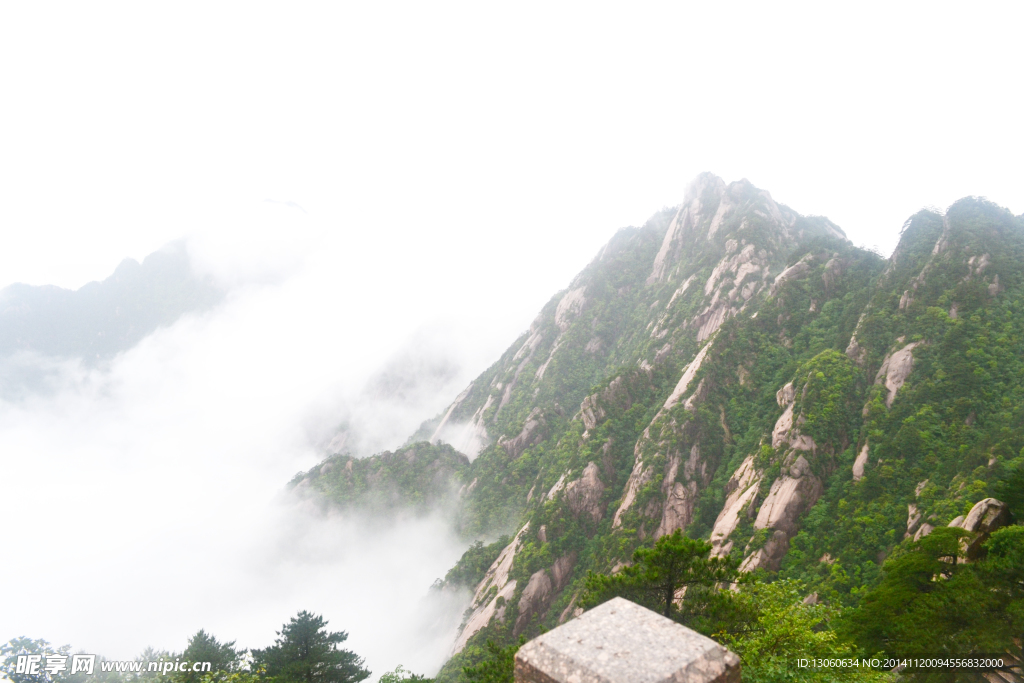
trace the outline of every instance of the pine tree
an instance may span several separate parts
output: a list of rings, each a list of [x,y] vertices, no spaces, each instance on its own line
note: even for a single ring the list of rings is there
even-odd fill
[[[338,645],[347,639],[348,634],[344,632],[330,632],[326,630],[327,622],[321,616],[302,611],[282,627],[273,646],[260,650],[253,650],[255,667],[264,671],[264,675],[277,683],[354,683],[364,680],[370,675],[370,671],[363,667],[364,660],[349,650],[338,649]]]
[[[240,653],[235,648],[235,641],[221,643],[212,635],[201,629],[191,637],[185,650],[181,656],[182,660],[192,663],[211,662],[211,672],[235,672],[238,668]],[[184,671],[174,677],[181,683],[197,683],[207,675],[201,672]]]

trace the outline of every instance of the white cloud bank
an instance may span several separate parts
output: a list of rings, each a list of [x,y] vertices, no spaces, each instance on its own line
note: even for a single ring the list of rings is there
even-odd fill
[[[372,272],[395,262],[370,251],[345,259],[358,246],[327,234],[302,212],[263,203],[212,218],[245,223],[250,228],[237,250],[212,227],[190,243],[203,267],[234,286],[225,303],[210,313],[189,316],[155,333],[102,369],[88,370],[71,361],[49,370],[54,390],[0,404],[0,466],[5,484],[0,508],[11,542],[0,568],[0,585],[6,586],[0,640],[25,634],[115,657],[132,657],[147,646],[179,650],[199,627],[248,647],[268,646],[282,623],[302,608],[323,614],[378,674],[400,663],[416,671],[431,671],[441,664],[465,604],[428,595],[429,585],[451,567],[465,548],[440,518],[409,519],[381,528],[370,528],[367,520],[315,513],[283,492],[289,478],[323,458],[322,446],[344,416],[359,427],[362,453],[398,446],[424,420],[440,411],[484,361],[463,344],[481,344],[481,335],[444,317],[445,306],[425,308],[424,297],[437,297],[436,287],[412,288],[420,270],[374,280]],[[379,371],[390,367],[412,383],[391,392],[380,388]],[[509,342],[487,330],[484,355]]]

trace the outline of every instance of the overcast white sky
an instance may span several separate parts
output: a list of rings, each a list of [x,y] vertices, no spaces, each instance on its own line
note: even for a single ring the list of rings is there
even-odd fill
[[[408,605],[459,556],[460,547],[435,519],[368,536],[353,520],[310,521],[275,497],[292,473],[320,457],[312,445],[372,371],[417,335],[427,334],[462,363],[463,372],[449,389],[376,428],[392,439],[445,405],[465,380],[490,363],[617,229],[679,202],[690,179],[707,169],[730,181],[745,177],[800,213],[828,215],[857,243],[890,253],[904,219],[923,206],[944,207],[966,194],[984,195],[1020,214],[1024,209],[1024,183],[1019,3],[685,4],[179,3],[7,3],[0,10],[0,286],[16,281],[74,287],[107,276],[124,256],[139,258],[184,235],[202,267],[237,286],[223,310],[164,331],[101,372],[68,367],[58,396],[0,408],[4,519],[62,533],[94,531],[106,539],[196,543],[197,553],[89,551],[86,562],[34,560],[0,565],[0,584],[25,588],[0,617],[0,640],[23,633],[127,657],[147,644],[176,649],[201,625],[250,646],[266,645],[282,621],[301,607],[325,612],[380,673],[400,662],[427,670],[439,662],[444,643],[416,643],[411,635],[374,613],[374,590],[407,578],[386,609]],[[68,606],[82,591],[94,595],[85,612]],[[129,608],[156,600],[148,614]],[[357,546],[376,559],[361,564]]]
[[[541,269],[542,293],[563,284],[618,227],[643,220],[661,206],[679,202],[686,182],[706,169],[731,181],[744,176],[799,212],[829,215],[857,241],[890,249],[905,217],[924,205],[944,206],[966,194],[983,194],[1019,213],[1024,210],[1019,33],[1023,12],[1017,3],[629,3],[464,3],[41,3],[5,4],[0,19],[0,89],[1,97],[0,221],[7,240],[0,256],[0,280],[75,286],[107,275],[123,256],[141,257],[195,227],[192,211],[235,200],[294,200],[340,233],[387,231],[390,245],[458,263],[495,259]]]

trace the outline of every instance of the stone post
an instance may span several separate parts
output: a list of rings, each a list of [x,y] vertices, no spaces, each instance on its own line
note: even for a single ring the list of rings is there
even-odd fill
[[[524,644],[515,657],[515,682],[521,683],[740,683],[740,662],[738,656],[710,639],[654,612],[622,598],[615,598]]]

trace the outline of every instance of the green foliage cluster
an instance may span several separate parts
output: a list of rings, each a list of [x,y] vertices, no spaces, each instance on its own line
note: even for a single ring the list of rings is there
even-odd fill
[[[906,547],[885,562],[881,582],[866,593],[860,607],[849,612],[843,631],[850,634],[862,651],[897,657],[974,657],[1016,653],[1019,658],[1021,640],[1024,636],[1024,527],[1012,526],[996,531],[986,543],[987,555],[977,562],[965,563],[962,539],[968,533],[958,528],[942,528]],[[946,680],[950,672],[911,667],[904,672],[911,680],[925,682]],[[1007,672],[1012,660],[1007,656]]]
[[[864,315],[858,338],[871,350],[867,355],[869,378],[882,363],[881,353],[915,340],[913,373],[889,409],[883,386],[859,392],[866,406],[859,441],[871,444],[865,479],[853,483],[849,468],[855,456],[853,448],[845,450],[822,498],[807,516],[784,564],[783,575],[805,580],[817,589],[849,604],[858,604],[866,588],[878,580],[881,561],[904,539],[909,504],[914,504],[926,522],[938,527],[967,512],[976,501],[992,495],[1021,510],[1012,482],[1024,460],[1024,299],[1019,264],[1024,256],[1024,235],[1005,214],[980,200],[968,199],[949,208],[946,250],[933,254],[935,242],[944,234],[942,218],[925,211],[909,220],[901,244]],[[989,264],[980,275],[976,266],[985,255]],[[908,306],[904,292],[915,293]],[[818,562],[827,554],[834,563]]]
[[[737,611],[749,616],[743,628],[737,632],[720,634],[721,642],[741,657],[743,681],[751,683],[780,683],[788,681],[811,681],[825,683],[851,680],[860,681],[893,681],[895,677],[889,672],[866,667],[844,668],[800,668],[796,663],[801,659],[855,659],[858,653],[852,643],[839,637],[832,626],[841,616],[841,610],[834,606],[805,602],[806,589],[799,581],[781,580],[772,583],[757,581],[744,583],[734,598]]]
[[[338,645],[348,639],[348,634],[344,632],[330,632],[326,630],[327,623],[321,616],[302,611],[282,627],[273,646],[252,651],[254,665],[270,683],[355,683],[368,677],[371,673],[362,666],[364,661],[351,651],[339,649]]]
[[[725,559],[708,557],[712,546],[701,541],[687,538],[678,532],[658,540],[653,547],[638,549],[632,556],[633,563],[612,575],[590,573],[586,578],[579,605],[592,607],[613,597],[625,597],[720,640],[741,656],[744,680],[759,683],[805,680],[828,682],[842,680],[883,681],[892,680],[891,674],[870,669],[844,670],[801,670],[795,665],[798,658],[851,658],[857,654],[850,640],[842,640],[831,627],[841,613],[837,607],[804,602],[805,588],[797,581],[762,582],[746,578],[739,582],[737,592],[725,587],[738,579],[735,563]],[[477,665],[464,669],[467,680],[512,681],[512,657],[518,646],[500,647],[489,641]]]
[[[235,648],[235,641],[224,643],[219,642],[217,638],[201,629],[191,637],[185,649],[181,654],[181,660],[191,662],[209,662],[212,670],[204,673],[188,671],[175,675],[176,680],[180,683],[210,683],[210,679],[219,680],[241,672],[244,653]]]
[[[13,639],[0,647],[0,672],[14,683],[155,683],[160,680],[175,683],[358,683],[371,675],[359,656],[338,646],[348,638],[348,633],[327,631],[328,622],[318,615],[303,610],[281,627],[274,645],[249,651],[236,649],[234,642],[222,642],[202,629],[189,639],[187,646],[182,653],[160,652],[148,647],[134,663],[142,666],[138,672],[116,666],[101,657],[95,663],[93,673],[78,672],[71,674],[71,659],[67,659],[64,671],[48,670],[46,655],[72,655],[71,645],[53,647],[46,641],[22,637]],[[194,672],[190,670],[148,671],[149,664],[158,662],[172,665],[176,663],[209,663],[209,671]],[[44,657],[37,673],[17,672],[19,655],[40,655]],[[430,681],[399,668],[380,679],[390,683],[398,681]]]
[[[496,541],[485,546],[479,539],[467,549],[455,566],[448,571],[440,585],[449,587],[460,586],[473,590],[483,579],[488,569],[511,539],[507,535],[501,537]]]
[[[386,517],[405,511],[420,515],[440,508],[454,511],[458,500],[460,488],[466,484],[470,466],[468,458],[447,444],[434,445],[427,442],[416,442],[393,452],[387,451],[369,458],[356,458],[349,456],[334,456],[307,472],[298,474],[292,482],[292,487],[300,491],[307,488],[318,493],[323,501],[344,509],[359,509],[372,513],[374,517]]]
[[[512,683],[514,679],[514,658],[516,653],[525,642],[525,638],[521,638],[516,642],[504,647],[500,647],[490,640],[485,643],[482,655],[475,664],[466,666],[462,670],[466,680],[472,683]]]
[[[683,536],[680,529],[672,534],[663,536],[650,548],[637,548],[632,557],[632,563],[613,575],[589,573],[586,578],[579,604],[584,608],[592,607],[614,597],[623,597],[681,622],[699,631],[710,633],[722,630],[723,622],[731,619],[729,593],[719,588],[721,584],[732,583],[738,579],[737,567],[739,563],[727,558],[710,558],[711,544]]]
[[[801,427],[801,432],[811,436],[816,442],[826,447],[834,445],[842,451],[856,435],[859,421],[856,389],[862,388],[862,373],[846,355],[834,349],[828,349],[816,355],[799,370],[798,376],[806,372],[805,379],[797,385],[797,401],[793,412],[804,417],[806,421]]]
[[[421,675],[413,673],[405,669],[403,666],[399,665],[395,670],[386,673],[381,676],[378,683],[402,683],[407,681],[410,683],[429,683],[433,680]]]

